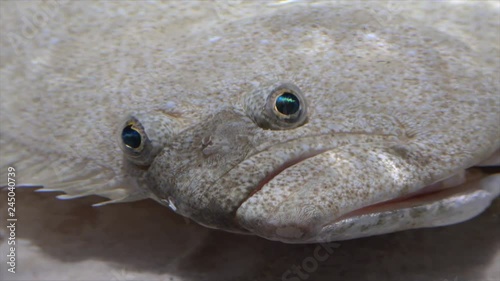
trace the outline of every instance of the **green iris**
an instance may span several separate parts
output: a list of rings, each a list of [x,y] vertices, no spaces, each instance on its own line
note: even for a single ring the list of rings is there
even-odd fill
[[[123,129],[122,134],[122,140],[125,145],[131,148],[135,149],[139,147],[141,143],[142,139],[142,138],[139,132],[132,128],[132,125],[128,125]]]
[[[281,113],[285,115],[290,115],[294,114],[298,111],[300,107],[300,103],[298,98],[294,94],[286,92],[285,92],[276,99],[276,103],[275,105],[277,110]]]

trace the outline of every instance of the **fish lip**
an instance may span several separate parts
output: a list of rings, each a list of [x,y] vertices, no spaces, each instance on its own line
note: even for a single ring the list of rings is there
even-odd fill
[[[414,192],[395,197],[376,203],[365,206],[348,212],[325,224],[324,226],[340,222],[344,220],[351,219],[365,215],[376,214],[386,211],[394,211],[419,205],[423,206],[442,199],[451,197],[465,190],[472,190],[480,188],[478,187],[468,186],[467,184],[481,177],[480,172],[472,167],[462,170],[451,177],[441,180],[430,185],[423,186]],[[455,176],[460,173],[463,173],[464,177],[463,181],[453,185],[447,186],[443,184],[446,180]]]
[[[291,157],[283,163],[272,169],[269,174],[259,179],[258,183],[254,184],[246,195],[244,199],[240,200],[238,205],[234,210],[236,213],[244,203],[263,188],[268,183],[285,170],[306,160],[326,152],[334,150],[345,145],[361,144],[354,141],[351,143],[345,144],[341,144],[337,146],[329,145],[320,146],[317,148],[311,148],[310,150],[303,152]],[[279,146],[288,144],[292,142],[297,142],[299,145],[311,138],[333,138],[337,135],[349,136],[350,138],[354,138],[360,135],[367,135],[380,138],[380,139],[362,143],[375,143],[383,141],[387,144],[396,144],[397,142],[398,136],[390,134],[378,134],[367,132],[339,132],[332,134],[333,133],[313,135],[306,137],[302,137],[277,144],[269,146],[248,156],[247,160],[269,153],[274,149],[279,149]],[[212,186],[216,184],[228,174],[226,173],[219,177],[212,185]],[[241,162],[236,165],[231,169],[237,169]]]
[[[380,202],[374,203],[343,214],[341,213],[334,219],[311,228],[311,222],[295,223],[288,225],[260,224],[261,229],[257,235],[270,240],[280,241],[290,243],[312,243],[318,240],[314,238],[315,233],[319,233],[323,228],[347,221],[353,221],[362,216],[367,215],[371,215],[376,216],[383,213],[381,210],[371,210],[374,212],[369,212],[357,214],[355,212],[361,210],[368,210],[372,207],[382,206],[384,204],[388,207],[399,207],[386,210],[387,211],[396,211],[416,207],[420,208],[447,200],[454,197],[462,191],[467,192],[469,191],[474,192],[479,191],[478,188],[469,188],[465,191],[459,188],[476,179],[475,177],[467,177],[467,181],[452,185],[438,187],[429,191],[421,192],[430,186],[442,183],[450,177],[447,177],[442,180],[433,183],[429,185],[423,185],[412,192],[401,195],[397,195]],[[249,193],[243,202],[241,202],[236,210],[239,210],[242,205],[256,193],[272,180],[287,169],[317,155],[332,150],[332,148],[317,150],[313,153],[304,155],[302,154],[273,170],[271,174],[260,180],[258,185]],[[288,227],[292,231],[301,232],[299,236],[295,238],[282,236],[278,231]],[[251,222],[241,226],[250,230],[255,229]],[[456,173],[467,170],[462,167]],[[414,204],[413,206],[403,205],[409,202]],[[419,226],[417,227],[408,227],[404,229],[423,227],[426,226]],[[397,229],[393,231],[405,230],[403,229]],[[403,203],[402,206],[397,204]],[[377,234],[383,234],[384,232]],[[345,240],[344,238],[339,240]]]
[[[177,212],[195,221],[208,227],[227,230],[250,231],[242,225],[237,216],[237,212],[246,201],[254,196],[265,184],[266,179],[269,181],[286,169],[310,158],[343,146],[362,143],[397,143],[399,137],[391,134],[383,134],[364,132],[337,132],[339,133],[315,134],[299,137],[261,147],[256,147],[247,154],[244,159],[234,164],[210,183],[202,188],[199,197],[204,199],[193,205],[191,200],[185,200],[185,204],[179,204]],[[370,139],[359,142],[359,135],[370,136]],[[174,198],[178,201],[184,201],[179,198]],[[245,177],[241,178],[243,173]]]
[[[267,156],[264,159],[268,158],[267,154],[279,151],[285,151],[281,146],[294,142],[296,146],[313,143],[315,148],[310,147],[306,149],[302,146],[303,151],[299,153],[290,152],[286,161],[271,168],[264,176],[260,175],[253,177],[257,181],[249,187],[243,198],[237,201],[237,205],[232,209],[231,214],[233,219],[233,223],[242,229],[253,233],[257,235],[262,236],[257,233],[240,221],[237,214],[240,210],[242,206],[277,176],[288,169],[305,161],[316,156],[338,149],[345,146],[375,144],[382,146],[390,146],[398,144],[401,140],[399,135],[368,132],[338,132],[333,133],[313,135],[298,138],[266,147],[265,149],[259,150],[249,155],[245,160],[255,160],[255,157]],[[359,141],[360,135],[368,136],[372,139]],[[228,173],[226,173],[217,180],[212,186],[216,185],[220,180],[226,177]],[[232,168],[235,170],[240,168],[239,166],[243,161]],[[267,239],[274,240],[271,236],[263,236]],[[310,141],[310,139],[319,139],[322,141]],[[330,137],[333,140],[329,141]]]
[[[260,180],[258,184],[252,189],[250,193],[248,193],[245,199],[241,201],[237,208],[238,209],[242,205],[250,198],[259,191],[268,183],[281,173],[287,169],[308,159],[330,150],[332,150],[328,148],[315,150],[305,153],[286,161],[276,169],[275,169],[268,175]]]
[[[302,162],[307,159],[311,158],[327,151],[331,150],[331,148],[323,148],[325,149],[320,149],[309,151],[305,153],[301,154],[297,157],[294,157],[287,161],[286,161],[276,169],[273,169],[271,173],[260,180],[256,186],[247,193],[244,199],[239,202],[232,212],[232,216],[234,220],[235,225],[237,225],[241,228],[233,232],[238,233],[248,234],[252,232],[240,224],[237,220],[236,214],[242,205],[254,195],[262,189],[266,184],[272,180],[282,172],[291,167]]]
[[[445,201],[456,196],[463,196],[470,193],[482,192],[485,193],[484,187],[471,184],[482,181],[487,178],[489,173],[481,173],[475,172],[466,182],[450,187],[443,188],[438,190],[416,196],[407,197],[408,200],[416,199],[413,205],[404,205],[406,201],[402,200],[398,202],[394,201],[396,198],[391,199],[386,201],[360,208],[358,210],[364,209],[373,206],[386,202],[393,201],[395,205],[400,204],[399,208],[391,208],[381,209],[375,212],[368,212],[357,214],[353,214],[357,210],[349,212],[337,218],[319,226],[315,231],[311,231],[306,225],[296,225],[282,226],[277,228],[273,226],[267,227],[267,231],[258,235],[270,240],[296,244],[324,242],[333,240],[330,239],[324,240],[324,238],[318,239],[315,235],[320,233],[329,228],[344,228],[343,226],[355,224],[360,221],[363,223],[363,218],[375,217],[379,214],[384,216],[393,214],[392,212],[402,211],[429,205],[436,202]],[[361,235],[351,236],[347,231],[344,235],[343,231],[335,233],[335,239],[332,241],[348,240],[361,237],[384,234],[388,232],[368,233]],[[439,226],[461,222],[465,220],[453,221],[444,224],[428,225],[412,226],[399,229],[395,229],[390,232],[405,230],[415,228],[434,226]],[[299,232],[298,237],[283,236],[278,233],[280,231],[292,231]],[[428,196],[433,197],[435,200],[426,201]],[[493,173],[493,176],[500,177],[500,173]],[[465,219],[466,221],[479,213]],[[497,189],[496,197],[500,193]]]

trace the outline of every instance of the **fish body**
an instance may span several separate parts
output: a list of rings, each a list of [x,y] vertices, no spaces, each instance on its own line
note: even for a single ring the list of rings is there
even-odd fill
[[[414,228],[444,225],[464,221],[482,212],[500,192],[499,175],[476,179],[463,171],[495,155],[500,149],[498,60],[491,59],[460,38],[427,26],[409,16],[396,15],[390,24],[379,19],[388,9],[379,5],[341,5],[337,3],[282,6],[234,20],[199,20],[167,16],[169,7],[138,6],[128,3],[122,7],[106,7],[102,4],[86,7],[76,5],[58,6],[58,14],[42,33],[23,45],[12,32],[7,30],[12,45],[2,48],[1,119],[0,137],[3,173],[8,165],[17,168],[21,185],[44,185],[43,191],[64,191],[66,199],[96,194],[110,199],[106,204],[150,198],[205,226],[292,243],[306,243],[348,239]],[[23,21],[13,15],[4,17],[15,23]],[[181,24],[191,20],[189,29]]]

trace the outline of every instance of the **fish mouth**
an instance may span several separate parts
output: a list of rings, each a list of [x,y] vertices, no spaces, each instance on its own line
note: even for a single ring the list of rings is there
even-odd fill
[[[311,151],[303,154],[296,158],[293,158],[287,161],[280,166],[278,167],[262,179],[256,186],[248,195],[246,199],[242,201],[240,205],[242,204],[249,198],[258,192],[268,183],[278,175],[287,169],[309,158],[313,157],[322,153],[326,151],[328,151],[328,149],[318,149],[320,150]]]
[[[500,173],[500,167],[495,167],[495,169],[486,169],[479,167],[472,167],[468,169],[463,170],[452,176],[445,179],[424,187],[417,191],[412,193],[363,207],[347,213],[337,218],[337,219],[332,222],[335,223],[352,218],[367,215],[391,211],[419,206],[442,200],[456,195],[462,193],[476,190],[479,188],[471,183],[477,182],[489,174]]]
[[[461,222],[480,214],[500,192],[500,169],[497,167],[489,170],[473,167],[466,169],[460,169],[454,174],[431,184],[420,185],[409,192],[398,191],[384,194],[385,199],[379,200],[366,201],[351,210],[347,209],[330,212],[329,217],[314,204],[307,206],[302,205],[302,210],[292,210],[295,214],[286,214],[286,209],[292,207],[293,195],[288,195],[279,203],[271,203],[264,196],[274,196],[279,197],[279,191],[272,195],[270,184],[286,186],[286,173],[292,175],[290,171],[302,165],[309,160],[332,151],[332,149],[318,149],[288,160],[261,179],[237,209],[236,217],[243,227],[265,238],[290,243],[309,243],[338,240],[344,240],[414,228],[446,225]],[[266,205],[274,204],[273,208],[268,208],[267,212],[258,210]],[[292,198],[287,203],[288,197]]]

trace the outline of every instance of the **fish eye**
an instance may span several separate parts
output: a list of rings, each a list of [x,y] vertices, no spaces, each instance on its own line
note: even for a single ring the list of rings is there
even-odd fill
[[[127,160],[139,166],[149,166],[161,150],[168,144],[178,131],[181,126],[180,122],[171,116],[165,114],[160,110],[153,111],[134,113],[126,117],[119,125],[116,132],[117,141]]]
[[[142,123],[134,116],[129,116],[122,124],[119,128],[119,137],[118,141],[123,152],[126,158],[133,163],[138,165],[145,166],[149,165],[156,154],[156,150]]]
[[[288,92],[286,92],[276,98],[275,105],[275,110],[276,110],[280,113],[286,115],[290,115],[294,114],[299,111],[300,106],[300,102],[298,98],[292,93]]]
[[[270,100],[274,100],[273,112],[278,119],[290,123],[295,123],[301,114],[301,103],[300,98],[301,94],[299,89],[293,85],[285,84],[275,89],[270,95]]]
[[[308,117],[306,100],[301,90],[294,84],[287,82],[281,82],[268,87],[264,87],[257,90],[245,98],[245,107],[247,114],[256,124],[264,129],[280,130],[296,128],[303,125],[307,122]]]
[[[134,125],[127,125],[122,131],[122,135],[121,133],[122,140],[125,146],[130,148],[133,149],[138,149],[140,146],[142,142],[142,138],[141,134],[137,129],[132,126]]]
[[[295,128],[304,124],[307,120],[307,106],[305,98],[300,89],[292,83],[280,83],[267,90],[267,95],[265,109],[263,114],[270,129],[288,129]]]

